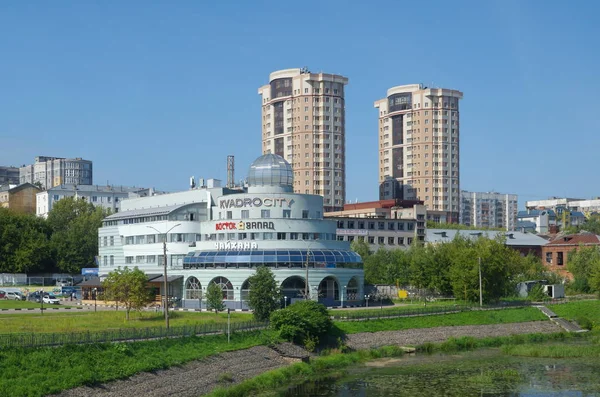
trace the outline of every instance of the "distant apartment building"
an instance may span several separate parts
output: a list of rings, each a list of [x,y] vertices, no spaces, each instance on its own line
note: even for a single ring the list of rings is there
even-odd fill
[[[36,199],[36,214],[41,217],[47,217],[56,202],[66,197],[83,198],[95,206],[99,206],[108,209],[113,213],[119,212],[121,200],[129,198],[145,197],[157,194],[154,189],[150,189],[135,187],[113,186],[85,185],[74,185],[59,185],[38,193]]]
[[[415,241],[423,241],[426,233],[426,210],[422,202],[394,200],[379,200],[381,201],[346,204],[343,211],[325,212],[325,218],[338,221],[336,233],[338,241],[351,241],[358,240],[367,242],[371,251],[375,251],[381,247],[388,249],[395,249],[399,248],[406,249]]]
[[[19,185],[19,168],[10,166],[11,167],[4,166],[0,166],[0,186],[5,185]]]
[[[454,223],[459,222],[460,203],[459,142],[460,138],[459,111],[459,102],[463,96],[462,92],[450,89],[425,87],[419,84],[413,84],[394,87],[389,89],[386,97],[375,102],[374,106],[379,109],[379,170],[380,198],[417,199],[423,201],[427,209],[427,219],[437,222]]]
[[[518,212],[517,230],[528,232],[533,232],[543,234],[553,234],[566,229],[564,228],[581,226],[585,222],[586,218],[584,213],[580,211],[570,210],[563,207],[556,207],[556,210],[550,209],[530,209]]]
[[[42,190],[38,187],[28,183],[18,185],[7,185],[0,186],[0,208],[7,208],[13,211],[23,213],[34,214],[36,211],[36,194]]]
[[[586,217],[593,214],[600,214],[600,196],[592,199],[568,198],[562,198],[552,197],[546,200],[528,201],[526,203],[526,209],[551,209],[556,211],[560,217],[562,209],[567,209],[572,212],[574,211],[583,213]]]
[[[517,226],[518,202],[518,196],[513,194],[505,194],[493,192],[475,192],[461,191],[460,200],[461,200],[459,220],[460,224],[482,228],[501,228],[508,231],[515,230]]]
[[[304,194],[316,194],[324,197],[324,211],[342,210],[346,197],[345,119],[345,87],[348,83],[348,79],[341,75],[322,73],[312,73],[305,69],[287,69],[270,73],[269,84],[260,87],[258,91],[262,99],[262,152],[280,155],[292,165],[294,176],[294,192]]]
[[[93,181],[93,172],[92,161],[79,158],[64,158],[41,156],[36,156],[34,164],[22,166],[19,170],[19,179],[21,183],[41,184],[42,188],[47,189],[63,184],[92,185]]]

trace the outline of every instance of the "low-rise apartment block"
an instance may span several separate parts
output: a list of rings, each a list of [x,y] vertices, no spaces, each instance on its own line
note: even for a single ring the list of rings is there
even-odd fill
[[[379,200],[381,201],[346,204],[343,211],[338,211],[325,213],[326,219],[333,219],[337,221],[337,228],[336,232],[338,241],[351,241],[358,240],[367,242],[371,251],[375,251],[381,247],[388,249],[395,249],[399,248],[406,249],[416,240],[423,241],[425,237],[427,212],[422,202],[397,200]]]
[[[37,194],[36,200],[37,204],[36,209],[36,215],[46,218],[56,202],[66,197],[82,198],[96,206],[100,206],[109,210],[113,213],[119,212],[120,208],[120,201],[128,198],[145,197],[157,194],[153,189],[149,189],[137,187],[87,185],[66,185],[66,184],[50,188]]]
[[[4,185],[0,187],[0,208],[7,208],[17,212],[24,213],[34,214],[36,210],[36,194],[41,191],[40,187],[27,183],[16,186],[17,185]]]
[[[87,185],[92,185],[93,181],[93,172],[92,161],[79,158],[65,158],[41,156],[36,156],[34,164],[22,166],[19,170],[19,179],[20,183],[40,184],[43,189],[47,189],[64,184]]]

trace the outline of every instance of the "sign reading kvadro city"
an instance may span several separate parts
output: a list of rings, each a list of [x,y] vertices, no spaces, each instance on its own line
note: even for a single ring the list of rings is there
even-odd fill
[[[219,208],[222,209],[236,208],[255,207],[279,207],[290,208],[294,200],[290,198],[263,198],[256,197],[252,198],[238,198],[236,199],[230,198],[219,199]]]
[[[269,222],[263,221],[251,221],[245,222],[242,221],[238,222],[219,222],[215,224],[215,230],[219,231],[226,230],[242,230],[240,231],[249,230],[255,230],[262,229],[275,230],[274,222],[270,221]]]

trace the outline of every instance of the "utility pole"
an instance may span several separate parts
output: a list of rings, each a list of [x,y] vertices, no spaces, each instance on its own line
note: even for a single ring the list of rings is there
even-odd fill
[[[164,233],[163,245],[163,258],[164,272],[163,276],[164,280],[163,279],[164,297],[164,308],[165,326],[168,331],[169,327],[168,301],[168,293],[167,270],[167,237],[169,232],[182,224],[176,224]],[[146,226],[152,229],[159,233],[159,235],[163,235],[159,230],[151,226]]]
[[[310,249],[307,250],[306,269],[305,290],[305,300],[308,300],[309,298],[308,287],[309,267],[309,261]]]
[[[480,302],[480,306],[481,308],[483,304],[482,297],[482,281],[481,262],[481,257],[479,257],[478,260],[479,281],[479,294]]]

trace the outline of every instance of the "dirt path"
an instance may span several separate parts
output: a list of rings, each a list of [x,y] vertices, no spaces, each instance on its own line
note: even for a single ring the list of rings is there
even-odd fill
[[[183,397],[197,397],[209,392],[218,386],[238,383],[267,371],[288,365],[292,360],[283,356],[298,357],[309,354],[290,344],[277,345],[276,350],[263,346],[254,347],[249,349],[224,353],[201,360],[191,362],[183,366],[149,373],[138,374],[125,380],[116,381],[95,387],[79,387],[61,392],[57,397],[133,397],[137,396],[152,397],[174,396]],[[472,336],[477,338],[518,334],[543,333],[553,333],[563,331],[560,327],[549,321],[537,321],[525,323],[446,327],[354,334],[348,336],[347,345],[354,349],[365,349],[388,345],[417,345],[427,342],[441,342],[451,337]]]

